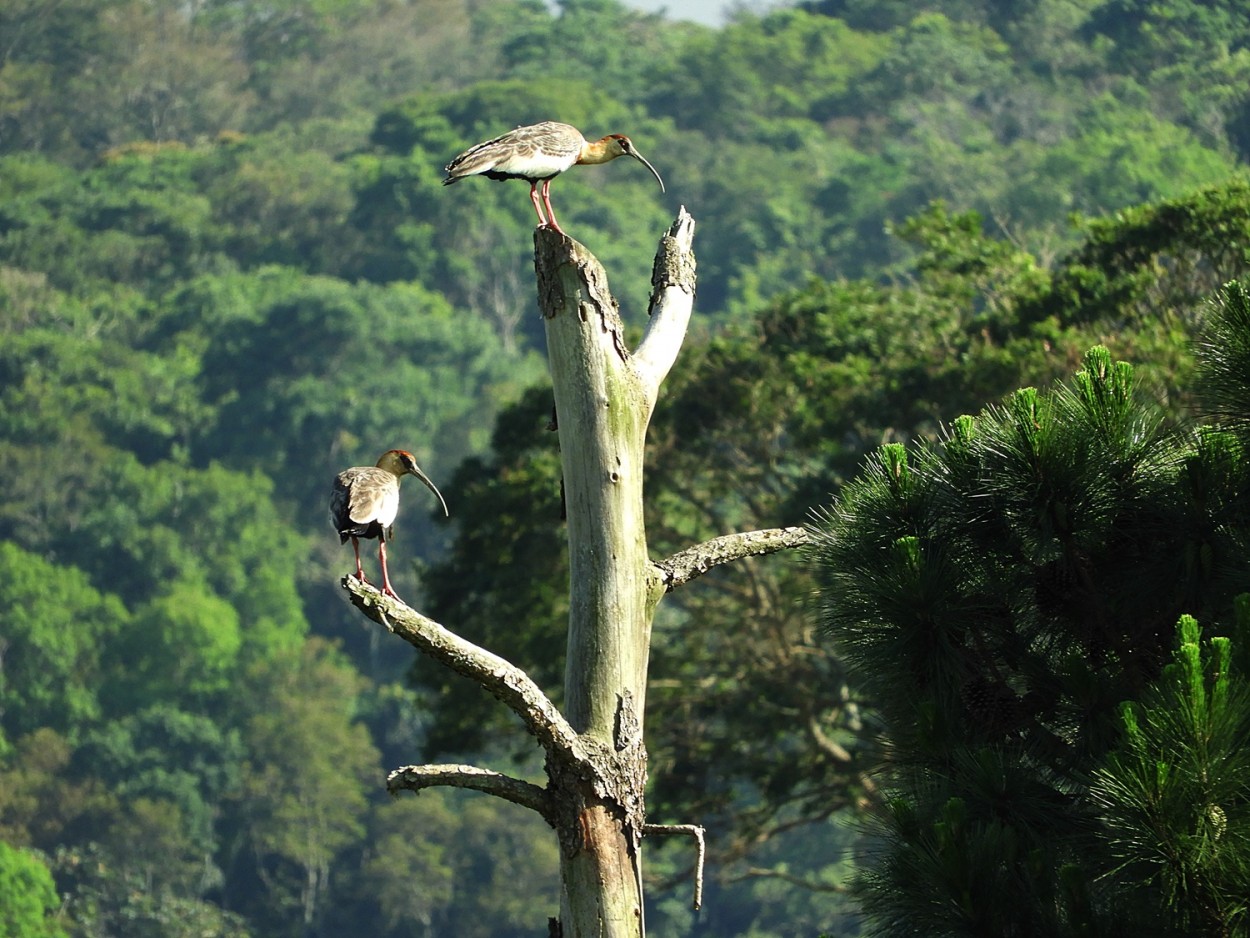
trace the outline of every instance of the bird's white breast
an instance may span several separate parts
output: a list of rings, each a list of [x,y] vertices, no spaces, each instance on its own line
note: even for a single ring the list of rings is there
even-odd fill
[[[553,154],[540,149],[524,152],[506,153],[496,162],[494,168],[499,171],[532,177],[554,176],[567,170],[575,163],[577,154]]]

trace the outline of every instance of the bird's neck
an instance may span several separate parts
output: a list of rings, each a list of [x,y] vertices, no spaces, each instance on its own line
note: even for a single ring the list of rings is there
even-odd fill
[[[400,480],[407,471],[405,468],[398,468],[393,464],[388,461],[382,460],[375,467],[389,473]]]
[[[577,162],[581,164],[596,164],[609,162],[622,154],[618,151],[613,151],[610,147],[612,140],[609,136],[596,141],[585,144],[582,149]]]

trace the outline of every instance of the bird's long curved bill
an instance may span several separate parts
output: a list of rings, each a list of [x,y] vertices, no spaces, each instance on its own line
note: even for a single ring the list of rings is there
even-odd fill
[[[413,474],[431,490],[438,498],[444,510],[445,516],[449,516],[449,511],[446,503],[441,493],[431,480],[418,468]]]
[[[663,181],[659,174],[651,164],[635,150],[632,150],[628,153],[645,165],[655,177],[661,186],[661,191],[664,192],[665,188]]]

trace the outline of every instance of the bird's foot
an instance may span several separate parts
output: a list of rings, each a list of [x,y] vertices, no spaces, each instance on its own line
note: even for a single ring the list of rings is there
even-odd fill
[[[381,590],[382,594],[387,596],[399,602],[403,602],[403,601],[389,584],[385,584]]]

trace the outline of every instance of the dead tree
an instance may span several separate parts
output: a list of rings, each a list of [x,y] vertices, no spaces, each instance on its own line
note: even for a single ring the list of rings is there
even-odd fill
[[[648,555],[643,514],[643,462],[645,434],[661,386],[684,340],[695,294],[694,221],[683,209],[660,243],[653,270],[649,325],[636,349],[627,348],[620,316],[601,265],[581,244],[547,228],[534,233],[539,303],[545,322],[564,477],[570,564],[570,609],[563,714],[521,669],[350,576],[342,582],[361,611],[442,664],[472,679],[516,713],[544,749],[547,784],[542,786],[472,765],[421,765],[396,769],[387,780],[391,791],[453,785],[493,794],[538,812],[556,832],[561,848],[560,918],[551,929],[565,938],[639,938],[643,934],[640,844],[644,833],[690,833],[702,848],[702,830],[693,825],[647,825],[644,795],[647,774],[643,727],[651,623],[662,596],[718,564],[800,545],[807,537],[801,527],[725,535],[654,563]]]

